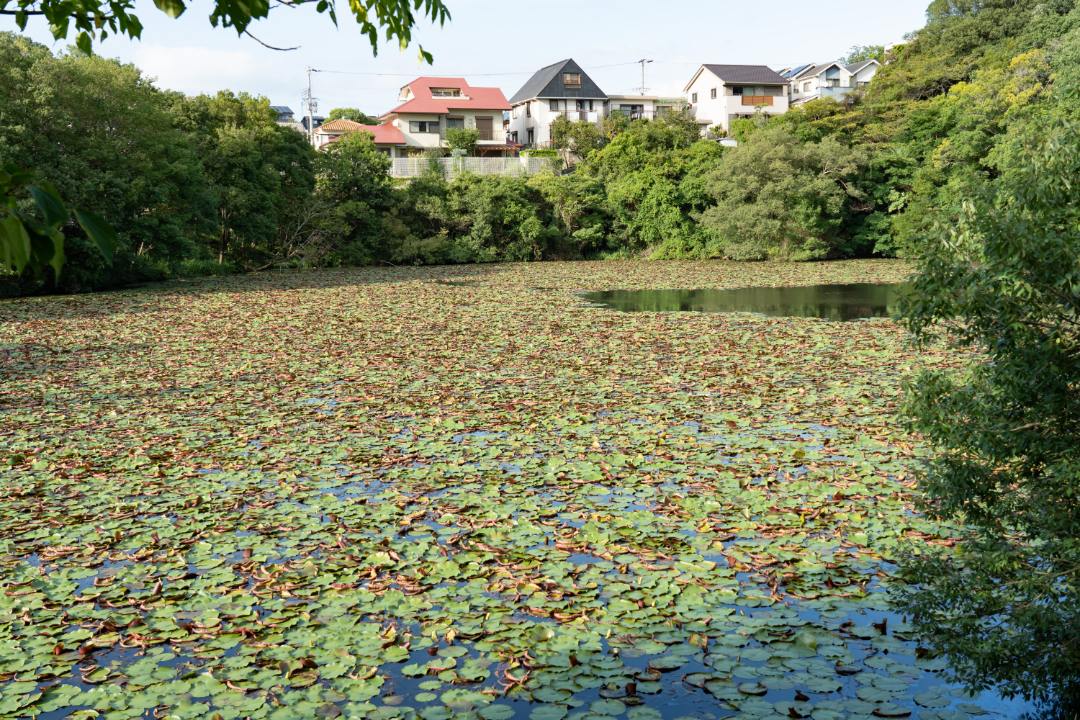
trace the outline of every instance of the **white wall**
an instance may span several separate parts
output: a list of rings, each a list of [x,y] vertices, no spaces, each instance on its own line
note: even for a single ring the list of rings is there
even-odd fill
[[[489,117],[491,121],[491,128],[494,134],[493,140],[499,142],[504,141],[503,132],[503,110],[476,109],[460,110],[444,115],[436,114],[402,113],[392,122],[402,133],[408,148],[402,149],[407,153],[409,148],[421,149],[441,146],[443,135],[446,129],[446,122],[449,117],[463,118],[465,128],[476,128],[476,117]],[[410,131],[410,121],[431,121],[438,122],[440,131],[424,133]]]
[[[851,76],[852,84],[863,82],[869,82],[875,76],[878,69],[879,69],[878,65],[871,64],[862,69],[857,73]]]
[[[576,99],[539,99],[520,104],[511,111],[511,116],[508,133],[517,132],[517,143],[529,143],[527,129],[532,127],[534,131],[533,143],[541,143],[550,141],[550,125],[558,115],[567,113],[571,120],[578,120]],[[584,98],[583,102],[588,119],[594,122],[604,115],[604,100],[592,99],[592,110],[589,109],[589,100]],[[552,102],[557,102],[558,111],[552,109]],[[531,109],[531,117],[526,112],[527,104]]]

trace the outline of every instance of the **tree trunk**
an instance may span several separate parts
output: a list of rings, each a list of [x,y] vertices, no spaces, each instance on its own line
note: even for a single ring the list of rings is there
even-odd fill
[[[219,265],[223,264],[224,253],[228,243],[230,231],[225,222],[226,216],[224,208],[221,212],[222,223],[221,224],[221,234],[219,256]]]

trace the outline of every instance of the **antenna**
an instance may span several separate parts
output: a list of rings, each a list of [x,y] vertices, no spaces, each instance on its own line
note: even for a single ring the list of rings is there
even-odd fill
[[[306,109],[308,117],[308,123],[309,141],[314,145],[315,143],[313,121],[314,114],[318,109],[318,104],[317,99],[312,94],[311,72],[320,72],[307,66],[308,87],[306,93],[302,98],[303,106]]]
[[[639,89],[642,96],[650,89],[645,86],[645,69],[646,65],[654,61],[650,59],[642,59],[637,61],[641,66],[641,85]]]

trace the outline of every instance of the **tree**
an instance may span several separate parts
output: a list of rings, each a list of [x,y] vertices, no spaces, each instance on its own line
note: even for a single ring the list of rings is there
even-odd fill
[[[327,122],[337,119],[345,119],[363,125],[373,126],[378,124],[377,120],[354,108],[336,108],[331,110],[326,119]]]
[[[838,61],[841,65],[849,65],[869,60],[875,60],[884,65],[885,59],[885,46],[873,45],[863,46],[855,45],[850,49],[849,53]]]
[[[470,156],[475,155],[480,137],[480,130],[473,128],[455,127],[451,127],[446,130],[446,140],[448,149],[464,151],[465,155]]]
[[[180,101],[174,109],[177,124],[186,130],[201,159],[206,183],[213,195],[217,213],[217,252],[219,264],[224,263],[227,253],[239,261],[262,263],[262,258],[254,251],[257,244],[274,237],[281,219],[303,206],[314,185],[313,151],[302,134],[276,124],[268,99],[221,91],[215,96],[200,96]]]
[[[0,163],[35,168],[35,175],[55,188],[56,194],[78,209],[93,208],[102,219],[102,229],[111,225],[117,234],[103,252],[94,235],[75,222],[65,221],[60,228],[65,237],[61,249],[76,262],[58,281],[66,291],[91,289],[117,282],[158,275],[156,267],[191,253],[193,232],[213,210],[201,176],[199,159],[183,133],[175,128],[169,109],[179,96],[157,90],[134,66],[76,51],[55,58],[47,48],[12,33],[0,33],[0,116],[19,119],[0,123]]]
[[[353,264],[364,264],[390,256],[390,249],[385,245],[380,217],[391,205],[392,181],[388,173],[392,160],[375,147],[373,135],[366,132],[352,132],[344,135],[316,156],[316,167],[318,182],[317,194],[320,200],[336,208],[336,216],[341,224],[342,243],[335,249],[337,261]]]
[[[559,115],[551,124],[550,133],[553,146],[564,153],[564,161],[568,166],[571,152],[581,158],[586,158],[591,151],[601,148],[603,144],[603,139],[600,129],[593,123],[583,120],[572,122],[563,115]]]
[[[66,39],[73,28],[76,32],[76,44],[83,53],[91,56],[94,39],[103,40],[110,34],[125,34],[132,38],[141,38],[142,23],[133,12],[135,0],[0,0],[0,15],[13,15],[20,30],[24,30],[30,16],[42,16],[48,21],[55,40]],[[63,237],[58,228],[59,216],[54,214],[37,219],[21,211],[13,211],[22,184],[7,182],[0,197],[4,221],[0,223],[0,254],[7,268],[21,271],[27,264],[36,272],[47,262],[59,273],[65,259]],[[379,35],[403,48],[411,42],[413,28],[417,25],[414,9],[442,25],[451,17],[442,0],[350,0],[349,8],[377,56]],[[230,0],[216,0],[209,22],[214,26],[232,27],[240,34],[250,34],[248,28],[254,21],[267,17],[271,8],[270,0],[247,3]],[[107,253],[115,233],[101,217],[94,216],[95,221],[82,228],[103,253]],[[278,6],[292,7],[314,6],[317,13],[327,13],[332,22],[337,25],[337,0],[274,0]],[[157,7],[175,20],[187,9],[184,0],[154,0]],[[419,45],[420,61],[431,63],[433,57]],[[51,195],[45,187],[35,186],[31,193]],[[90,218],[86,210],[81,217]]]
[[[20,30],[24,30],[29,16],[45,16],[56,40],[67,38],[74,25],[76,44],[86,54],[91,54],[94,40],[103,40],[110,34],[125,34],[134,39],[141,37],[142,23],[133,12],[135,0],[0,0],[0,15],[13,15]],[[349,8],[360,27],[360,32],[368,37],[373,53],[377,55],[379,35],[403,48],[411,42],[412,30],[417,24],[412,9],[423,10],[423,15],[443,25],[449,18],[449,11],[441,0],[351,0]],[[267,18],[272,7],[280,6],[289,7],[313,6],[318,13],[326,13],[334,25],[338,24],[336,0],[273,0],[262,0],[252,3],[243,3],[232,0],[216,0],[209,18],[212,26],[233,27],[239,35],[250,34],[248,29],[254,21]],[[154,0],[158,9],[175,19],[187,10],[185,0]],[[433,57],[420,46],[419,51],[420,61],[430,63]]]
[[[909,581],[917,584],[903,592],[903,601],[932,648],[949,656],[955,677],[977,691],[997,684],[1005,696],[1021,695],[1034,700],[1080,703],[1080,445],[1080,207],[1076,202],[1076,178],[1080,176],[1080,143],[1075,120],[1046,120],[1010,143],[1012,163],[999,180],[968,198],[957,217],[940,217],[926,236],[912,288],[901,306],[902,322],[920,344],[943,339],[972,360],[963,372],[925,371],[907,385],[906,412],[910,429],[923,435],[936,452],[919,476],[922,511],[935,520],[964,523],[968,531],[954,554],[933,547],[905,562]]]
[[[733,259],[808,260],[836,256],[843,239],[842,229],[850,213],[856,209],[870,210],[862,205],[864,195],[855,182],[870,160],[866,150],[848,147],[829,136],[818,143],[802,143],[782,128],[767,128],[753,133],[747,140],[724,154],[720,166],[706,177],[707,190],[716,198],[716,205],[702,213],[702,224],[713,233],[715,251]]]

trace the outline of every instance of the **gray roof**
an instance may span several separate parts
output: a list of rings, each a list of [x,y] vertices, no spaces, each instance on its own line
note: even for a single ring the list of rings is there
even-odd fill
[[[808,68],[811,67],[812,63],[802,65],[781,73],[783,78],[791,78],[797,75]]]
[[[509,102],[513,105],[535,98],[572,98],[607,99],[606,95],[572,59],[567,59],[538,70],[514,95]],[[581,79],[580,87],[574,86],[568,90],[562,82],[562,72],[580,73]]]
[[[854,74],[860,71],[871,64],[880,64],[875,59],[870,59],[854,64],[845,66],[845,70]]]
[[[806,69],[799,73],[791,76],[793,78],[797,78],[801,79],[816,76],[830,67],[834,66],[841,67],[838,62],[829,62],[808,66]]]
[[[766,66],[762,65],[732,65],[704,64],[703,66],[726,83],[769,84],[788,84],[788,80]]]

